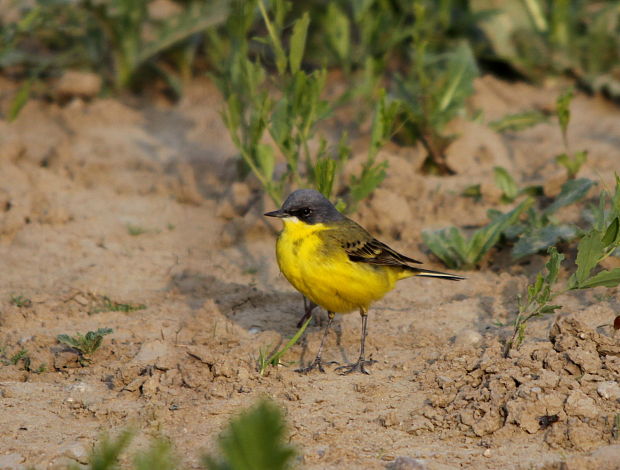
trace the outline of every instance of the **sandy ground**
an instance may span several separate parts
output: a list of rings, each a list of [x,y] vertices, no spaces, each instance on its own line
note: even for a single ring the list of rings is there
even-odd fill
[[[0,345],[4,360],[0,368],[0,468],[62,468],[69,461],[83,462],[101,433],[131,426],[140,431],[132,450],[161,434],[171,440],[186,468],[198,468],[201,453],[215,449],[215,438],[232,416],[267,394],[285,410],[291,442],[297,447],[299,468],[428,469],[620,469],[620,432],[614,422],[620,410],[620,342],[610,325],[620,306],[615,288],[562,296],[559,316],[532,323],[523,348],[504,360],[500,342],[510,334],[510,326],[498,326],[515,318],[517,296],[545,261],[540,255],[511,265],[505,252],[494,253],[483,270],[464,273],[468,280],[457,283],[428,279],[408,279],[370,311],[368,349],[374,360],[372,375],[339,376],[330,366],[327,373],[297,374],[295,364],[313,359],[322,332],[318,320],[284,359],[293,365],[271,369],[263,378],[255,371],[259,349],[272,348],[293,334],[303,301],[279,273],[273,254],[278,226],[260,215],[273,207],[252,183],[236,183],[235,152],[219,119],[219,97],[209,82],[195,82],[179,104],[130,105],[119,100],[72,101],[63,106],[31,101],[14,123],[0,122]],[[502,209],[491,170],[497,164],[510,170],[520,184],[544,183],[549,194],[557,193],[565,174],[552,160],[563,149],[556,123],[542,124],[523,132],[499,135],[480,124],[457,120],[451,129],[462,136],[450,148],[449,159],[457,174],[450,177],[423,176],[417,170],[424,156],[419,149],[385,148],[380,157],[390,161],[389,178],[355,217],[384,241],[435,268],[442,269],[420,243],[423,229],[484,224],[489,207]],[[612,188],[614,171],[620,171],[620,110],[604,100],[580,95],[574,100],[570,147],[589,150],[589,161],[580,174]],[[471,105],[487,122],[512,112],[553,106],[557,90],[505,83],[489,77],[479,80]],[[346,362],[357,356],[360,322],[357,315],[339,316],[324,359]],[[114,328],[85,368],[55,340],[58,334],[73,334],[105,327]],[[146,305],[146,309],[126,313],[98,311],[104,296],[116,302]],[[484,198],[478,203],[459,195],[465,187],[481,182]],[[7,360],[23,348],[29,352],[30,371]],[[580,209],[568,208],[559,217],[577,221]],[[10,298],[22,295],[32,303],[18,308]],[[366,139],[355,143],[362,157]]]

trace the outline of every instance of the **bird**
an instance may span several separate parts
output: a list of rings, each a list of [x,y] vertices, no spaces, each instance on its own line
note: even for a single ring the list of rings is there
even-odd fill
[[[283,229],[278,236],[276,244],[276,258],[281,272],[291,285],[308,299],[304,319],[308,317],[315,305],[323,307],[328,313],[328,320],[314,361],[298,371],[307,373],[315,369],[325,373],[321,357],[325,341],[336,313],[343,314],[358,310],[362,320],[359,358],[355,363],[335,368],[340,374],[348,374],[352,372],[369,373],[366,366],[376,362],[365,359],[365,342],[367,334],[367,319],[370,306],[394,288],[397,281],[415,276],[437,278],[455,281],[465,279],[461,276],[412,266],[421,262],[399,253],[374,237],[360,225],[344,215],[321,193],[313,189],[298,189],[290,194],[279,209],[264,214],[264,216],[279,218],[283,221]]]

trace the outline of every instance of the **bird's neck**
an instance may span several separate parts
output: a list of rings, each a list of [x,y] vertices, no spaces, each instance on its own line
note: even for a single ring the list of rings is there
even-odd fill
[[[316,233],[327,229],[328,227],[321,223],[315,224],[308,224],[295,217],[283,218],[284,228],[280,236],[295,239],[301,239]]]

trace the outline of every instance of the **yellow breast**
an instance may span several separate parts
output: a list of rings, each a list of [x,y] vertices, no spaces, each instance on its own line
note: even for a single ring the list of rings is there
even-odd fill
[[[381,298],[394,287],[396,280],[400,278],[398,271],[389,267],[351,261],[342,247],[336,244],[327,244],[319,234],[323,231],[331,229],[323,224],[308,225],[295,218],[284,219],[285,227],[278,239],[276,247],[277,258],[280,269],[289,282],[306,297],[329,311],[340,313],[348,312],[362,308],[367,310],[371,303]]]

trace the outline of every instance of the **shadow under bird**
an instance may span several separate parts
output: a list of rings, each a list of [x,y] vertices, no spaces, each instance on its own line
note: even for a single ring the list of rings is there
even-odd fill
[[[277,240],[276,249],[277,260],[281,271],[288,281],[311,302],[306,308],[305,319],[309,316],[316,303],[328,311],[328,321],[315,359],[309,366],[299,370],[306,373],[316,368],[324,373],[321,356],[325,340],[336,313],[346,313],[359,310],[362,321],[360,355],[356,363],[336,368],[344,373],[357,372],[368,373],[365,366],[372,362],[365,359],[364,349],[367,332],[367,316],[370,305],[394,288],[396,281],[415,276],[430,277],[451,280],[462,280],[461,276],[410,266],[421,263],[397,252],[375,238],[359,224],[340,213],[330,201],[317,191],[310,189],[301,189],[290,194],[280,209],[263,215],[282,219],[284,227]]]

